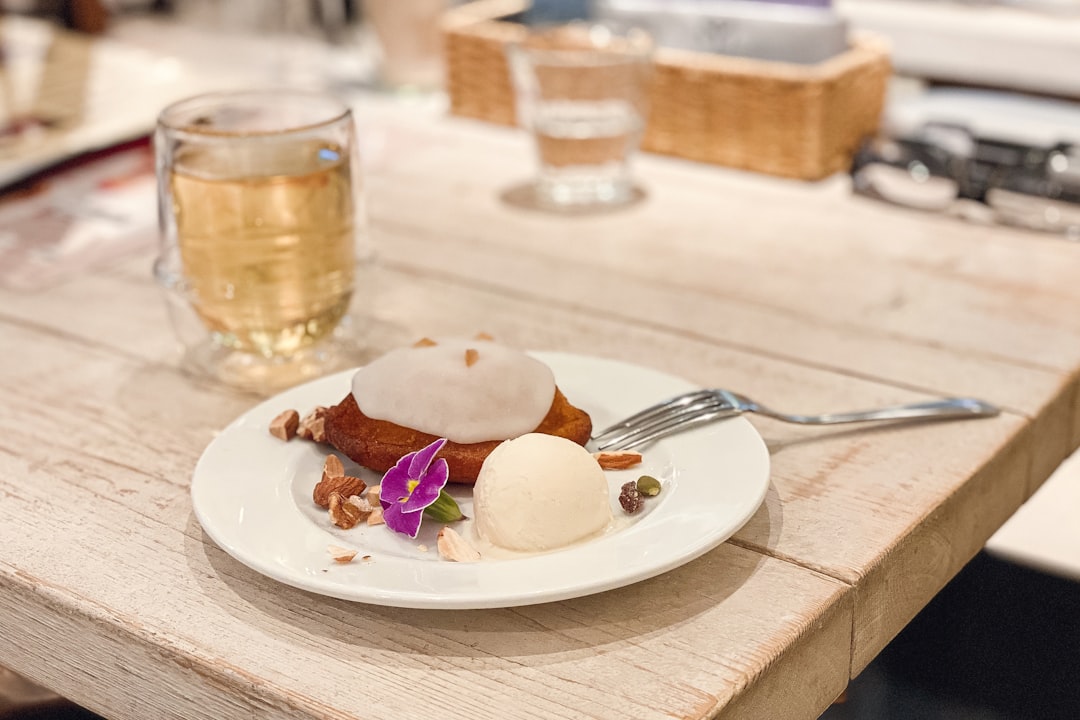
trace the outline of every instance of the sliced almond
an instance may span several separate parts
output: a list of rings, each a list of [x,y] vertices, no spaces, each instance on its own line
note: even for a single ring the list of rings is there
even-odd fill
[[[417,341],[412,346],[416,348],[431,347],[438,345],[435,341],[427,337],[423,337]]]
[[[329,545],[327,549],[332,559],[336,562],[344,564],[351,562],[356,555],[358,551],[334,545]]]
[[[642,462],[642,454],[635,451],[603,451],[592,454],[603,470],[616,470],[627,469],[636,466]]]
[[[444,526],[438,533],[437,542],[437,548],[440,556],[446,560],[456,562],[475,562],[481,560],[481,554],[463,537],[457,532],[448,526]]]
[[[475,364],[478,360],[479,356],[479,351],[473,348],[469,348],[465,350],[464,357],[466,366],[470,367]]]
[[[367,489],[367,500],[373,507],[379,505],[381,488],[381,485],[377,485],[371,486]]]
[[[299,413],[293,409],[288,409],[276,416],[271,422],[269,428],[270,434],[284,441],[290,440],[296,435],[299,425]]]
[[[367,524],[370,526],[384,524],[383,511],[381,506],[375,506],[367,518]]]

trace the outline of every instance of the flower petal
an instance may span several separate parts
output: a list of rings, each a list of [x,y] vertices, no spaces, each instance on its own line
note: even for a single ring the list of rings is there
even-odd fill
[[[398,502],[394,502],[384,509],[383,519],[387,527],[396,532],[404,534],[414,539],[417,537],[422,520],[423,512],[417,512],[406,513],[401,510],[403,504]]]
[[[413,454],[410,453],[399,459],[395,466],[386,471],[382,479],[380,489],[380,503],[385,511],[391,503],[400,504],[395,502],[398,498],[410,496],[408,485],[410,479],[409,468]]]
[[[442,458],[437,458],[434,462],[419,479],[419,482],[413,490],[407,501],[401,507],[402,512],[409,513],[423,510],[437,500],[442,489],[447,484],[449,472],[447,461]]]
[[[422,480],[424,474],[428,469],[437,454],[448,441],[444,438],[440,438],[412,455],[408,471],[410,480]]]

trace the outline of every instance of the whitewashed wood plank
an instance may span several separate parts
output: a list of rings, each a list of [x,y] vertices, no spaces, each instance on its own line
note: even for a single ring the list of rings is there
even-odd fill
[[[391,265],[380,269],[371,281],[381,286],[400,282],[396,276],[434,276],[496,293],[507,291],[578,311],[584,305],[609,319],[622,319],[632,324],[664,328],[736,348],[895,384],[918,391],[979,396],[1028,415],[1038,412],[1049,397],[1061,394],[1062,373],[920,344],[831,326],[674,287],[655,287],[612,272],[599,274],[552,259],[525,256],[498,248],[476,251],[441,238],[426,238],[424,232],[383,227],[377,229],[387,246],[393,248]],[[42,297],[0,292],[1,315],[25,320],[164,362],[174,362],[178,357],[163,303],[143,273],[145,261],[139,257],[120,266],[120,275],[91,276],[71,283]],[[379,316],[386,304],[376,286],[354,304],[358,318],[383,335],[393,332]],[[551,297],[551,277],[559,278],[559,290],[578,289]],[[138,308],[141,318],[124,319],[127,307]],[[417,267],[409,258],[428,257],[427,267]],[[504,276],[513,280],[494,286],[489,278]],[[1010,375],[1010,382],[999,381],[1003,374]]]
[[[384,244],[387,265],[406,273],[422,263],[417,274],[430,273],[485,289],[530,298],[589,315],[593,314],[639,326],[656,327],[740,349],[944,395],[965,394],[984,397],[1029,414],[1058,392],[1065,373],[886,336],[870,331],[856,330],[709,295],[694,289],[655,283],[621,274],[618,269],[602,270],[495,246],[475,247],[473,243],[423,231],[385,225],[377,229]]]
[[[527,255],[550,256],[600,272],[606,267],[634,273],[641,283],[676,283],[829,323],[1060,369],[1069,369],[1068,358],[1080,357],[1080,327],[1075,319],[1058,314],[1053,303],[1080,295],[1071,280],[1080,266],[1080,251],[1049,236],[996,227],[981,227],[929,214],[905,211],[850,197],[842,179],[810,186],[659,158],[642,158],[640,175],[649,179],[650,200],[632,209],[602,216],[570,219],[510,209],[498,200],[500,191],[531,176],[533,160],[524,134],[458,120],[397,126],[390,134],[403,146],[410,137],[424,152],[403,152],[384,164],[371,186],[371,212],[376,225],[387,220],[448,238],[466,238],[478,246],[505,246]]]

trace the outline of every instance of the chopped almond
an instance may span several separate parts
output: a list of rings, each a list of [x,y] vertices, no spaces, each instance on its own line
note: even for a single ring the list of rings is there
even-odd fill
[[[335,493],[340,495],[344,500],[353,496],[357,496],[364,491],[366,484],[362,479],[349,476],[328,477],[324,474],[323,479],[313,487],[313,502],[320,507],[329,508],[330,498]]]
[[[476,349],[468,348],[465,352],[464,357],[466,366],[470,367],[477,362],[479,357],[479,353]]]
[[[335,492],[330,494],[328,504],[329,508],[328,513],[331,522],[339,528],[347,530],[356,526],[360,520],[361,513],[359,508],[347,502],[341,494]]]
[[[302,438],[320,443],[325,442],[325,415],[328,409],[323,406],[316,406],[310,413],[300,420],[297,435]]]
[[[437,344],[435,341],[427,337],[424,337],[414,343],[413,347],[419,348],[436,346]]]
[[[361,514],[360,520],[365,520],[373,512],[374,508],[367,500],[357,495],[352,495],[345,501],[354,506],[360,510]]]
[[[323,475],[324,480],[337,477],[341,477],[345,475],[343,463],[337,455],[331,454],[326,457],[324,462]]]
[[[284,441],[288,441],[296,435],[300,422],[299,413],[292,408],[281,413],[271,421],[269,429],[270,434]]]

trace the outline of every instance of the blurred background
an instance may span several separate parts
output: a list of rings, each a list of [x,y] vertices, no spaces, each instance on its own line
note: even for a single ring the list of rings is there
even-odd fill
[[[658,79],[677,84],[679,69],[712,54],[762,76],[738,90],[762,95],[778,65],[802,67],[805,79],[823,87],[826,122],[814,127],[780,98],[750,122],[772,132],[734,137],[719,124],[685,129],[691,101],[655,108],[643,149],[802,182],[838,182],[871,200],[955,217],[956,222],[1017,225],[1073,242],[1080,236],[1080,0],[480,0],[0,0],[0,284],[42,290],[61,269],[40,260],[42,243],[55,255],[101,263],[156,239],[152,173],[147,140],[157,114],[168,102],[200,92],[262,85],[328,89],[365,108],[396,102],[430,114],[450,114],[503,125],[516,122],[498,38],[514,26],[549,24],[584,18],[645,28],[657,42]],[[844,699],[822,716],[830,720],[911,718],[981,720],[1080,718],[1080,541],[1080,458],[1068,462],[938,597],[850,687]],[[4,719],[95,717],[0,668],[0,717]],[[366,170],[373,181],[400,149],[384,129],[364,133],[364,111],[359,113]],[[799,153],[822,138],[836,144],[825,158]],[[772,162],[769,154],[793,138],[794,152]],[[471,41],[489,44],[489,53],[476,55]],[[855,123],[857,106],[874,111]]]

